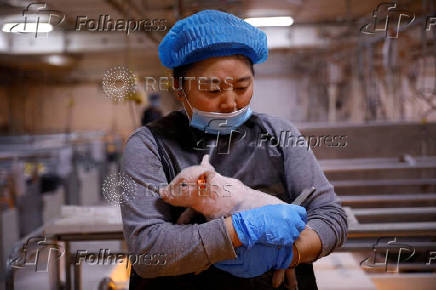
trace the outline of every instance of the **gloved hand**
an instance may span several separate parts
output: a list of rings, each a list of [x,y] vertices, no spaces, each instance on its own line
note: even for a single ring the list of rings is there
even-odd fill
[[[214,264],[215,267],[221,270],[228,272],[234,276],[245,278],[252,278],[263,274],[271,269],[285,269],[289,267],[293,257],[292,246],[288,247],[279,247],[257,244],[249,249],[243,246],[236,248],[237,258],[232,260],[226,260]]]
[[[279,246],[291,246],[305,227],[307,220],[307,214],[304,207],[291,204],[274,204],[252,209],[233,214],[232,217],[233,226],[242,244],[250,249],[256,243]]]

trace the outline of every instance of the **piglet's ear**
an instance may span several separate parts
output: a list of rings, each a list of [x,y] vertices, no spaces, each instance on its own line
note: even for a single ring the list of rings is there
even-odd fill
[[[205,176],[207,183],[211,183],[211,180],[215,177],[216,173],[215,169],[212,166],[212,170],[208,170],[204,173],[205,175]]]
[[[205,154],[203,157],[202,161],[200,165],[205,168],[207,168],[208,171],[212,171],[215,172],[215,168],[211,165],[209,161],[210,157],[209,154]]]
[[[205,154],[203,157],[200,165],[205,166],[209,165],[210,164],[209,161],[210,157],[209,154]]]

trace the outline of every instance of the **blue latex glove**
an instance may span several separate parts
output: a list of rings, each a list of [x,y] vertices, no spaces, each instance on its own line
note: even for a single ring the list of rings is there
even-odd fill
[[[307,219],[307,214],[304,207],[291,204],[277,204],[273,205],[269,205],[236,213],[232,215],[232,220],[234,228],[237,233],[239,239],[243,245],[250,248],[256,243],[278,246],[291,246],[298,237],[303,229],[304,230]]]
[[[235,249],[237,255],[237,259],[222,261],[214,264],[215,267],[221,270],[228,272],[234,276],[245,278],[252,278],[263,274],[271,269],[284,269],[288,268],[292,260],[293,254],[292,246],[288,247],[280,247],[257,244],[249,249],[243,245]]]

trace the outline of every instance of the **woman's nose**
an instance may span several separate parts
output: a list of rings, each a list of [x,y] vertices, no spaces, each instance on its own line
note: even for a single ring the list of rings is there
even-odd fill
[[[235,111],[237,110],[236,95],[233,91],[234,90],[224,90],[223,96],[222,97],[222,101],[220,104],[220,110],[222,113],[226,113]]]

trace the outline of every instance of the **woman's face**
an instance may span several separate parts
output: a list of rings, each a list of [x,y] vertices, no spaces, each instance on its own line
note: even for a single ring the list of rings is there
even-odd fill
[[[186,74],[183,85],[183,91],[178,91],[177,96],[179,100],[183,102],[189,116],[192,117],[192,111],[190,105],[186,102],[185,93],[191,106],[203,111],[227,113],[238,110],[249,104],[253,94],[253,84],[254,78],[250,68],[250,64],[246,59],[236,56],[225,56],[221,57],[215,57],[206,59],[195,64]]]

